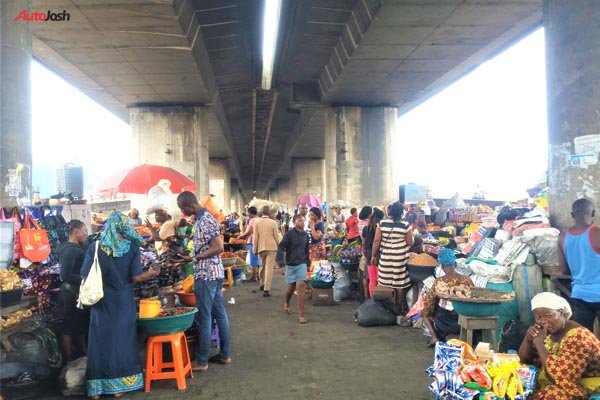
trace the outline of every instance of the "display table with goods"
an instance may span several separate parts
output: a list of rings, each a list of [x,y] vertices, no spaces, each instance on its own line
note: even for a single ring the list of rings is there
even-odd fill
[[[530,300],[538,293],[546,290],[566,292],[564,282],[552,277],[548,279],[544,278],[544,271],[555,271],[558,264],[558,230],[550,226],[544,209],[537,208],[512,210],[504,207],[494,221],[487,220],[483,223],[471,223],[462,230],[461,235],[453,238],[457,246],[455,252],[459,253],[456,262],[456,272],[470,278],[476,288],[486,288],[502,292],[495,301],[474,301],[470,299],[448,298],[457,313],[470,317],[483,316],[498,316],[496,335],[497,339],[505,323],[512,320],[520,320],[527,325],[533,322],[533,317],[530,307]],[[436,279],[444,275],[442,268],[417,269],[410,259],[407,268],[413,282],[423,282],[423,286],[409,313],[414,323],[419,325],[424,298]],[[434,274],[428,278],[422,279],[433,270]]]
[[[362,289],[362,281],[359,274],[360,263],[362,256],[362,248],[360,243],[356,242],[345,242],[342,244],[334,246],[329,253],[328,259],[333,265],[337,267],[337,271],[336,275],[337,281],[334,287],[334,300],[338,302],[348,299],[352,299],[360,301],[363,299],[364,293]]]
[[[534,393],[538,375],[538,369],[533,366],[522,364],[517,354],[509,354],[495,353],[489,349],[489,344],[482,342],[475,350],[468,344],[459,340],[450,340],[446,342],[438,342],[436,345],[433,365],[427,369],[427,373],[433,380],[429,387],[436,399],[459,400],[475,399],[484,400],[499,400],[503,399],[518,400],[525,400]]]

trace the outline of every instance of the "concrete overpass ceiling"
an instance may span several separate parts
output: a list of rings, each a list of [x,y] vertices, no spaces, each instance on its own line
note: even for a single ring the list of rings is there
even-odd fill
[[[368,105],[400,105],[417,102],[441,89],[497,51],[540,24],[542,1],[387,1],[373,0],[356,4],[342,34],[321,73],[319,84],[322,101],[326,103]]]
[[[81,89],[96,98],[112,98],[121,105],[115,110],[118,116],[126,117],[122,107],[140,104],[201,104],[210,103],[214,90],[212,78],[201,61],[204,43],[199,39],[192,20],[186,19],[185,6],[168,1],[149,2],[140,0],[120,1],[86,0],[57,1],[51,0],[32,0],[32,9],[55,9],[63,7],[71,14],[71,22],[59,24],[31,24],[38,46],[34,46],[34,55],[52,68],[59,71]],[[80,73],[70,74],[72,66],[76,66]],[[86,82],[79,82],[83,77],[87,77]]]
[[[212,106],[214,112],[209,121],[210,158],[228,158],[244,191],[268,189],[277,179],[289,176],[289,160],[293,157],[324,157],[325,105],[395,105],[404,110],[417,104],[540,24],[542,0],[283,0],[272,92],[260,91],[262,63],[261,56],[263,0],[32,0],[32,9],[68,9],[72,21],[59,24],[32,24],[34,55],[122,118],[128,120],[128,107],[138,105],[203,104]]]

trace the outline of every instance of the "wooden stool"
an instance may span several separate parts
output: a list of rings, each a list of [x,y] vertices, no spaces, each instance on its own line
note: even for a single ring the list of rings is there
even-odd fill
[[[460,335],[460,340],[465,342],[474,347],[473,338],[473,331],[477,330],[488,331],[491,336],[491,347],[494,351],[498,351],[496,335],[497,325],[498,327],[498,317],[494,316],[484,317],[479,317],[467,316],[459,314],[458,322],[461,328]]]
[[[172,379],[176,379],[178,391],[187,389],[186,376],[193,377],[191,363],[187,341],[184,333],[180,332],[174,334],[159,336],[152,336],[148,339],[146,361],[145,388],[145,392],[150,392],[151,382],[157,380]],[[170,343],[172,352],[173,362],[163,362],[163,343]],[[170,371],[165,371],[165,369],[170,369]]]
[[[229,288],[233,287],[234,283],[233,273],[232,271],[232,267],[224,267],[226,274],[226,278],[223,283],[223,285],[227,285]]]

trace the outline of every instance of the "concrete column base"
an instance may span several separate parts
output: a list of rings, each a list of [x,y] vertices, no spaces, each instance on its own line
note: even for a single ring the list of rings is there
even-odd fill
[[[229,168],[229,162],[225,159],[210,159],[209,164],[210,187],[209,192],[215,196],[213,200],[221,207],[223,213],[227,215],[230,211],[231,205],[231,189],[230,184],[231,178]]]
[[[381,205],[397,199],[397,189],[393,187],[393,181],[391,137],[395,130],[397,115],[396,109],[388,107],[374,107],[370,108],[352,107],[329,108],[326,119],[325,148],[327,183],[327,189],[326,198],[328,203],[339,201],[345,201],[355,206],[372,205]]]
[[[548,105],[550,214],[552,224],[564,229],[574,223],[570,215],[572,203],[579,198],[586,197],[595,202],[596,208],[600,207],[600,115],[599,111],[600,97],[600,26],[596,23],[600,18],[600,9],[597,2],[584,0],[563,1],[559,0],[545,0],[543,10],[546,42],[547,88]]]
[[[209,160],[208,137],[208,109],[204,107],[136,107],[130,109],[130,122],[132,133],[133,160],[136,165],[145,163],[171,167],[194,180],[197,186],[196,194],[199,198],[209,194]]]

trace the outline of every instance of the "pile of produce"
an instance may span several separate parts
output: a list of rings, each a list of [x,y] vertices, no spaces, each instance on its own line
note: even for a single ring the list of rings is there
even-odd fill
[[[23,286],[21,281],[19,277],[16,272],[9,270],[0,270],[0,291],[8,291],[22,288]]]
[[[229,252],[225,252],[221,253],[221,259],[228,258],[237,258],[237,255],[235,253]]]
[[[232,236],[229,240],[228,243],[231,244],[236,244],[238,245],[247,243],[245,239],[239,239]]]
[[[179,315],[186,314],[190,312],[190,308],[186,308],[180,307],[181,308],[177,308],[166,310],[161,310],[158,316],[158,318],[162,317],[166,317]]]
[[[434,267],[438,264],[437,260],[433,257],[426,253],[421,253],[423,254],[418,254],[409,259],[408,263],[412,266],[425,267]]]
[[[32,317],[33,313],[30,309],[26,309],[28,310],[19,311],[9,314],[0,318],[0,329],[9,327],[20,323],[27,318]]]
[[[497,302],[507,300],[511,300],[514,296],[513,294],[486,289],[469,287],[465,285],[450,286],[441,280],[436,286],[436,291],[440,297],[452,299],[457,299],[470,300],[470,302],[479,302],[483,303],[488,302]]]
[[[358,262],[362,256],[362,250],[361,246],[358,242],[354,242],[349,244],[337,245],[333,248],[329,261],[334,262],[349,263]]]

